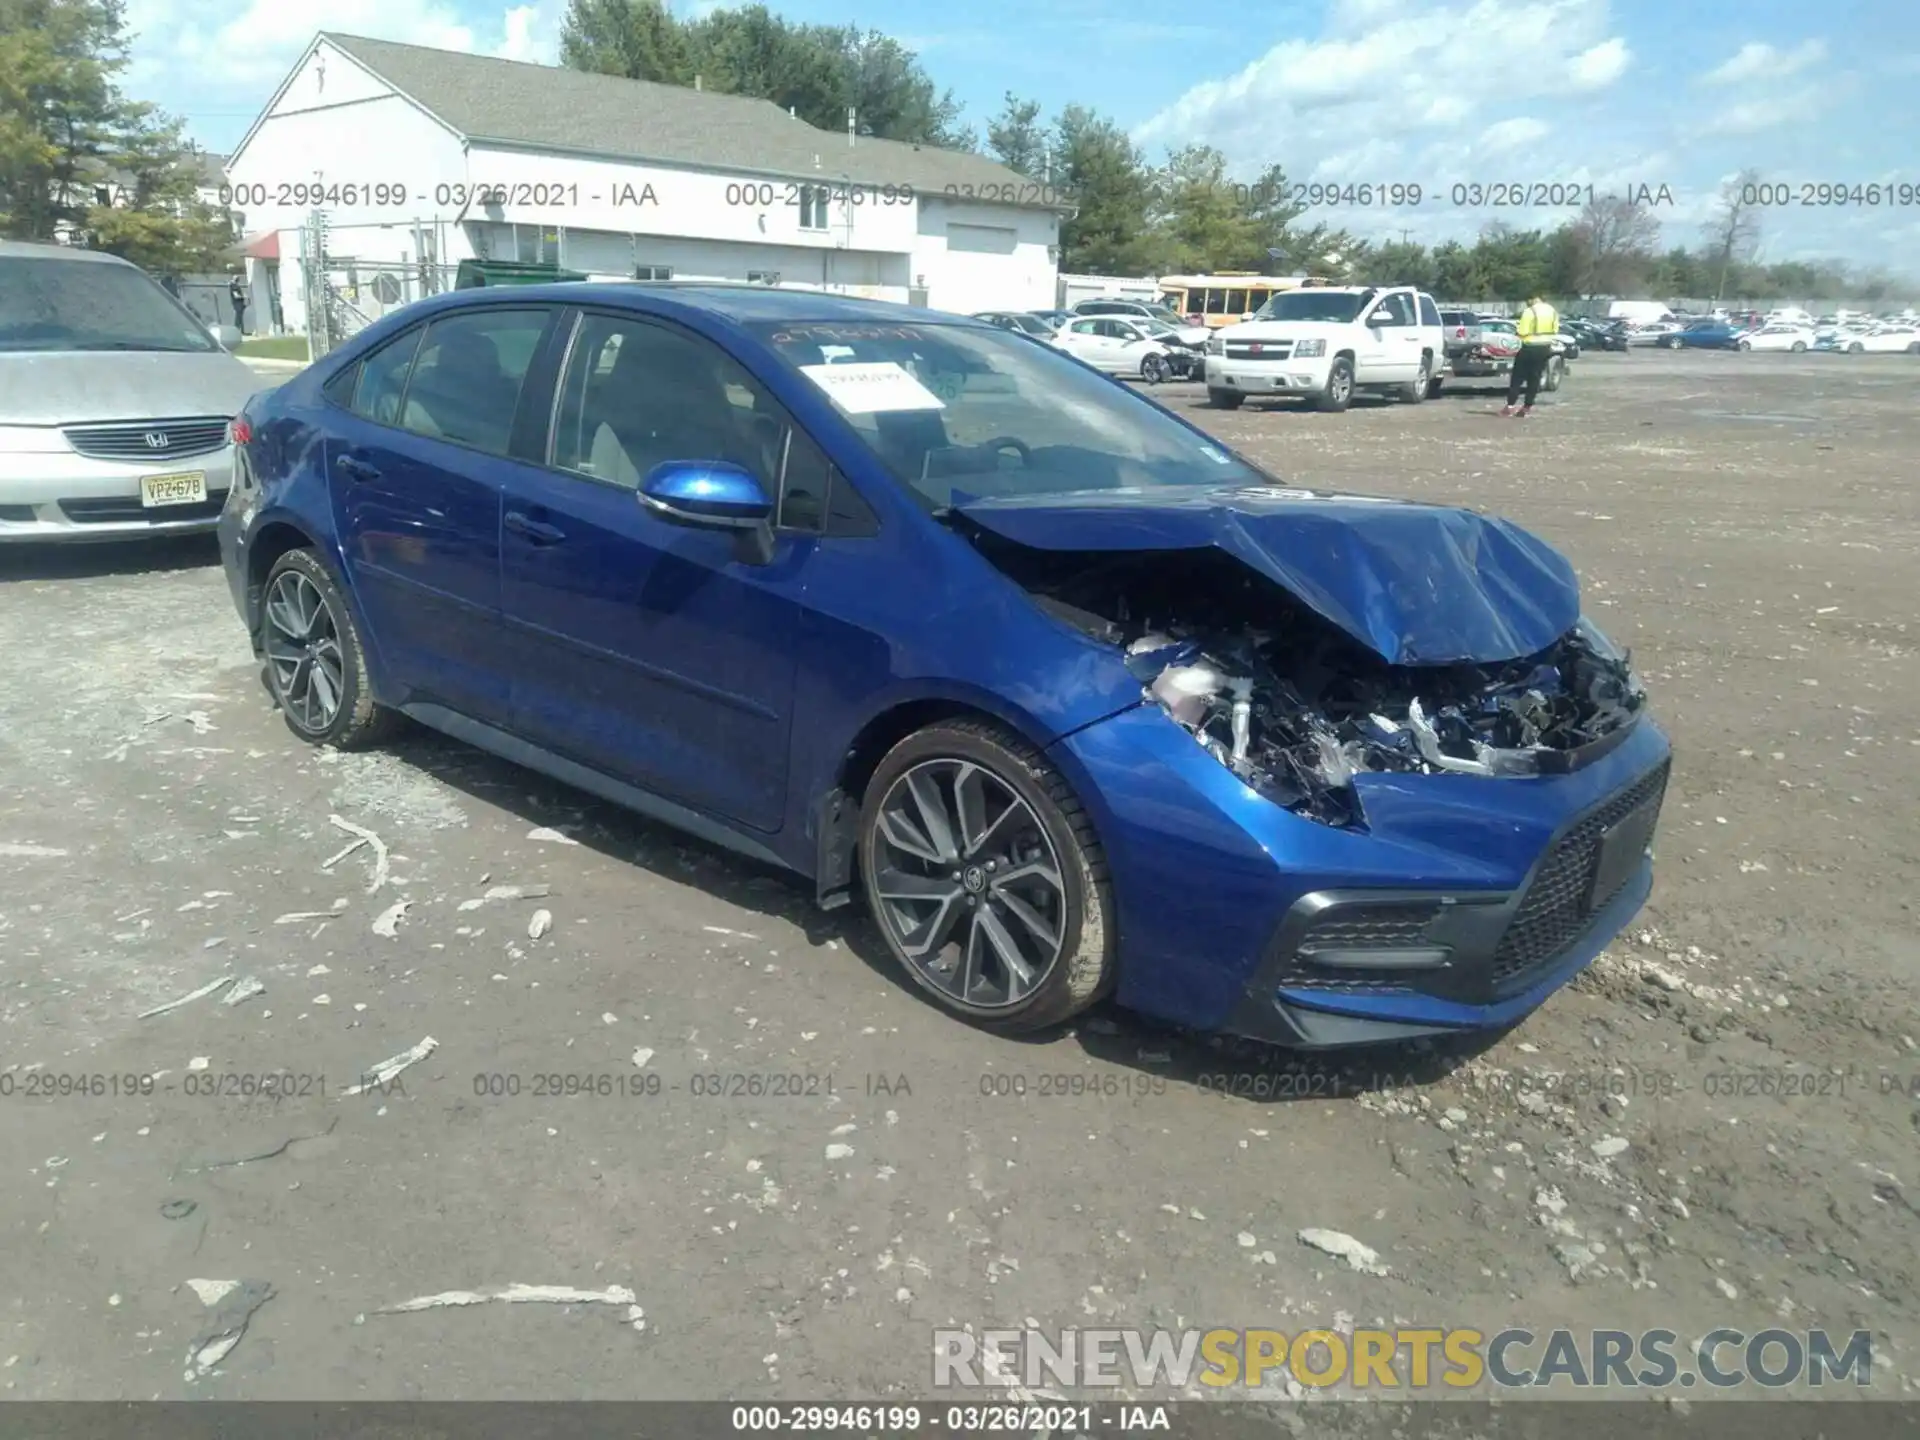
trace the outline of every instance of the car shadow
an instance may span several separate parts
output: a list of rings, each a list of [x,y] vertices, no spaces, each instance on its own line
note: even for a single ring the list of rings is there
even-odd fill
[[[50,542],[0,545],[0,583],[178,571],[216,566],[222,562],[217,539],[213,534],[136,538],[123,541]]]
[[[694,884],[715,898],[758,915],[794,924],[824,965],[837,950],[851,954],[876,978],[922,1005],[939,1025],[961,1025],[902,973],[861,899],[830,911],[816,905],[810,882],[779,867],[762,863],[607,802],[422,726],[407,723],[384,748],[393,757],[422,770],[479,802],[495,806],[530,826],[558,828],[583,848],[679,884]],[[1493,1043],[1500,1034],[1479,1034],[1455,1043],[1416,1041],[1327,1053],[1309,1052],[1166,1025],[1107,1001],[1063,1025],[1021,1036],[980,1037],[983,1044],[1012,1044],[1038,1052],[1071,1040],[1092,1058],[1139,1074],[1116,1078],[1123,1094],[1143,1095],[1176,1086],[1261,1103],[1292,1100],[1350,1100],[1360,1094],[1432,1083]]]

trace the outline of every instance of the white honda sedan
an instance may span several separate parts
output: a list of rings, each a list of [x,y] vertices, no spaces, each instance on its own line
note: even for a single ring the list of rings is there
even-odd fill
[[[1816,342],[1816,331],[1807,327],[1775,322],[1737,340],[1737,349],[1744,351],[1786,351],[1799,353],[1809,351]]]

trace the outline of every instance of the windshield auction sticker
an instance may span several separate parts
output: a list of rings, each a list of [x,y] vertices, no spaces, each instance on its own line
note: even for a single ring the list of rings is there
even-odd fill
[[[946,408],[941,399],[899,365],[891,362],[841,362],[800,367],[803,373],[824,391],[835,404],[850,414],[888,413],[910,411],[937,411]]]

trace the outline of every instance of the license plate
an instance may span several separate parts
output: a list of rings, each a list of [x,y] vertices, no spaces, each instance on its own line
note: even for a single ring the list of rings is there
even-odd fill
[[[205,472],[182,472],[178,473],[146,476],[141,479],[141,498],[143,506],[148,508],[204,502],[207,497]]]
[[[1659,804],[1650,802],[1636,809],[1604,833],[1600,843],[1592,882],[1584,907],[1589,911],[1597,909],[1615,896],[1636,870],[1653,837],[1659,811]]]

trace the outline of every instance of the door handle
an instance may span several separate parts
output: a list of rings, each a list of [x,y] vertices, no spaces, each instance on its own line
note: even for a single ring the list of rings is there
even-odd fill
[[[503,523],[507,529],[525,537],[537,545],[555,544],[565,539],[565,533],[557,527],[534,519],[522,512],[511,511],[506,513]]]
[[[370,482],[380,478],[380,472],[376,467],[343,453],[336,459],[336,467],[353,481],[360,482]]]

